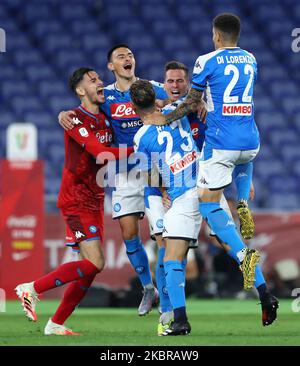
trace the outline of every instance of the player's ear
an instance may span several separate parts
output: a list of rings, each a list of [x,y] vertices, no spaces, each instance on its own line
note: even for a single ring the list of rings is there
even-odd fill
[[[85,91],[83,87],[81,86],[77,86],[76,88],[76,92],[78,96],[78,97],[82,97],[85,96]]]
[[[217,31],[216,32],[216,38],[218,42],[222,42],[222,36],[221,32]]]
[[[107,65],[108,69],[113,72],[114,71],[114,67],[112,62],[109,62]]]

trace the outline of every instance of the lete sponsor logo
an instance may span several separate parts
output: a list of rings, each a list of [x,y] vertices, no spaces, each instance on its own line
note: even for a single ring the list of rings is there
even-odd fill
[[[101,132],[97,132],[96,135],[95,135],[99,142],[103,144],[110,143],[113,141],[113,137],[112,133],[111,133],[107,131],[105,133]]]
[[[192,164],[197,158],[197,153],[196,151],[192,151],[183,156],[183,157],[170,165],[170,169],[174,175],[180,172]]]
[[[190,125],[192,133],[192,135],[194,139],[198,139],[199,135],[199,124],[197,123],[191,123]]]
[[[126,118],[136,118],[138,117],[134,110],[133,109],[131,102],[126,102],[128,103],[113,103],[110,108],[111,110],[111,114],[113,118],[117,118],[121,119]]]

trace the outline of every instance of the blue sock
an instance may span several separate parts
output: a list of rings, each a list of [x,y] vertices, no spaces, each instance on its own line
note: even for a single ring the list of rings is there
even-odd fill
[[[184,273],[181,262],[176,260],[165,261],[164,264],[166,276],[166,283],[169,296],[172,306],[174,310],[178,308],[185,308],[185,278]],[[174,319],[176,322],[175,318]]]
[[[186,308],[187,307],[180,307],[182,308],[178,308],[174,309],[174,322],[179,323],[185,323],[187,321]]]
[[[252,161],[245,164],[237,165],[234,170],[233,173],[233,177],[237,188],[238,196],[238,201],[243,200],[248,200],[250,195],[250,190],[252,181],[253,171],[253,163]]]
[[[184,272],[184,276],[186,273],[187,259],[185,259],[181,261],[182,268]]]
[[[263,302],[265,298],[269,295],[269,292],[267,287],[266,284],[262,284],[258,287],[257,288],[259,295],[260,300]]]
[[[152,280],[149,263],[147,255],[143,245],[139,237],[138,236],[131,240],[124,240],[126,248],[126,252],[130,262],[138,276],[141,282],[144,287],[147,285],[152,284]]]
[[[257,288],[258,289],[261,285],[265,284],[265,280],[263,274],[259,265],[257,264],[255,268],[255,280],[254,284],[255,288]]]
[[[160,305],[162,313],[172,311],[172,305],[169,298],[167,289],[166,284],[166,278],[164,266],[164,261],[163,261],[165,253],[165,249],[165,247],[158,248],[158,255],[156,267],[156,280],[157,288],[159,293]]]
[[[213,202],[200,202],[199,209],[202,216],[208,223],[211,228],[222,242],[230,246],[233,253],[239,258],[239,252],[246,248],[246,246],[241,239],[237,231],[234,223],[225,211],[221,208],[219,203]]]
[[[234,259],[238,264],[239,266],[240,264],[240,262],[238,258],[232,249],[230,249],[227,253],[230,257]]]

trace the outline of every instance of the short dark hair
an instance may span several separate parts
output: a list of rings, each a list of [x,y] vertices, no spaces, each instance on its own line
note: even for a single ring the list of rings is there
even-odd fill
[[[217,15],[213,20],[213,27],[221,32],[226,39],[234,42],[238,40],[240,35],[241,25],[240,18],[237,16],[231,13],[224,13]]]
[[[184,64],[180,62],[173,60],[165,64],[165,73],[170,70],[183,70],[185,72],[187,80],[189,77],[189,71],[188,67]]]
[[[155,98],[156,98],[154,89],[152,85],[149,81],[145,80],[139,79],[132,84],[130,88],[130,96],[132,101],[134,105],[141,109],[145,109],[153,107],[155,104]]]
[[[69,78],[69,87],[77,96],[76,89],[78,85],[82,80],[85,74],[92,71],[96,71],[94,69],[87,67],[81,67],[73,72],[71,76]]]
[[[121,48],[126,48],[130,49],[130,48],[127,44],[123,43],[119,43],[121,44],[118,44],[113,47],[108,51],[107,56],[107,61],[110,62],[111,62],[111,58],[112,54],[116,49]]]

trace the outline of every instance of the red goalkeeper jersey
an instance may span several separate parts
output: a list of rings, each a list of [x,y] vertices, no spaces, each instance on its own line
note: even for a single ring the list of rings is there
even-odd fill
[[[63,171],[61,187],[58,198],[58,207],[64,210],[73,211],[100,211],[103,206],[100,202],[104,200],[104,189],[97,184],[96,179],[97,172],[103,165],[96,163],[96,158],[99,153],[104,152],[112,153],[110,159],[127,156],[132,150],[114,148],[109,146],[113,140],[113,131],[109,123],[105,118],[104,114],[100,113],[96,115],[92,114],[81,106],[73,110],[75,115],[73,118],[74,128],[65,132],[65,162]]]

